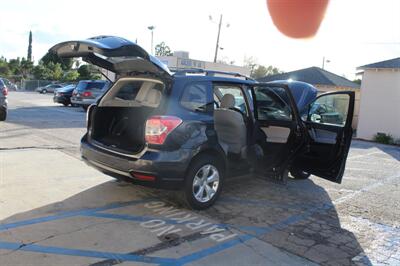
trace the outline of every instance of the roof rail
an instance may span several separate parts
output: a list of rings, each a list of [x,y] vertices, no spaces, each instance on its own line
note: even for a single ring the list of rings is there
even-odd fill
[[[236,77],[241,77],[247,79],[245,80],[250,80],[254,81],[256,80],[252,78],[242,74],[234,72],[227,72],[221,71],[209,70],[194,68],[190,68],[192,69],[185,69],[179,70],[174,73],[174,75],[178,75],[195,74],[203,74],[207,76],[214,76],[217,74],[224,75],[228,75]]]

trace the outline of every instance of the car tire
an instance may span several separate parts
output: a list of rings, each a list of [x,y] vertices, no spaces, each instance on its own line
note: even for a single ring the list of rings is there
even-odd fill
[[[65,102],[62,104],[66,107],[70,104],[66,102]]]
[[[223,168],[217,157],[210,155],[202,155],[196,158],[190,165],[186,175],[184,190],[184,199],[187,206],[196,210],[203,210],[208,208],[213,205],[219,196],[222,190],[223,178]]]
[[[83,105],[82,107],[86,112],[89,106],[85,105]]]
[[[0,109],[0,121],[5,121],[7,116],[7,111],[2,109]]]
[[[296,179],[302,180],[307,179],[311,176],[311,174],[304,171],[296,167],[292,167],[290,170],[290,173],[293,178]]]
[[[47,92],[47,90],[45,89],[41,91],[41,94],[46,94]]]

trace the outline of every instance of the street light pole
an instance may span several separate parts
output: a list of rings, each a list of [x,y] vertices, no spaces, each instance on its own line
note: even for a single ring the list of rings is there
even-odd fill
[[[218,32],[216,44],[215,54],[214,59],[214,64],[217,60],[217,57],[219,48],[219,44],[220,34],[222,22],[222,17],[223,17],[221,13],[220,18],[218,29]]]
[[[151,54],[154,55],[153,48],[153,32],[155,28],[155,26],[148,26],[148,28],[151,32]]]

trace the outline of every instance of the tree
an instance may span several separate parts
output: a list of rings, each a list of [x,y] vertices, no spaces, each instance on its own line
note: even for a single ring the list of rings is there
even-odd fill
[[[8,77],[11,73],[10,68],[9,70],[9,66],[6,59],[4,57],[0,57],[0,76],[3,76]]]
[[[54,64],[53,61],[46,65],[41,62],[41,63],[33,68],[33,74],[36,79],[47,80],[59,80],[63,78],[64,74],[60,64],[58,63]]]
[[[20,64],[19,71],[23,78],[27,78],[30,73],[32,72],[33,66],[33,62],[28,60],[23,57],[21,60]]]
[[[94,69],[92,65],[84,64],[86,65],[82,65],[78,68],[79,78],[81,80],[92,80],[99,79],[101,78],[101,74],[98,73],[98,70]]]
[[[77,70],[71,70],[67,72],[64,75],[63,80],[66,81],[75,81],[79,78],[79,74]]]
[[[251,56],[252,57],[245,57],[244,62],[244,66],[250,69],[250,76],[255,79],[258,79],[269,75],[273,75],[282,73],[284,72],[275,67],[270,65],[271,66],[264,66],[257,63],[257,59]]]
[[[361,81],[363,80],[360,79],[356,79],[352,81],[355,83],[361,85]]]
[[[266,67],[262,65],[257,65],[254,70],[251,77],[255,79],[258,79],[266,76],[284,73],[281,71],[277,68],[270,65],[271,66]]]
[[[32,62],[32,33],[30,30],[29,34],[28,49],[27,56],[27,60],[30,62]]]
[[[163,42],[161,42],[155,46],[155,55],[158,56],[171,56],[172,54],[170,47],[168,46]]]

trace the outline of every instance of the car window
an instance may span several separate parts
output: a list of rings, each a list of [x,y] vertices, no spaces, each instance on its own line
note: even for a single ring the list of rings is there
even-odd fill
[[[208,83],[202,82],[194,82],[196,83],[191,83],[184,88],[180,101],[181,105],[186,108],[192,111],[208,112],[208,111],[212,110],[213,101],[208,100],[208,90],[209,86]]]
[[[98,106],[128,107],[140,107],[145,106],[154,108],[159,106],[163,98],[164,84],[157,80],[143,79],[145,80],[126,78],[128,79],[120,79],[107,91]]]
[[[116,95],[115,94],[115,98],[121,99],[124,100],[134,100],[136,97],[143,83],[142,81],[131,81],[131,82],[123,84]]]
[[[289,105],[277,92],[277,87],[271,87],[271,88],[263,86],[264,87],[254,87],[256,97],[258,120],[287,121],[291,121],[293,117],[292,116],[292,111]],[[285,90],[282,88],[283,92]]]
[[[242,112],[243,114],[248,115],[248,112],[245,100],[242,89],[239,85],[220,85],[216,84],[218,85],[214,85],[214,98],[217,103],[218,106],[220,106],[222,97],[226,94],[230,94],[234,96],[235,100],[235,105],[234,107]]]
[[[105,83],[106,82],[95,82],[81,81],[76,88],[78,91],[89,90],[100,90],[104,87]]]
[[[343,127],[346,121],[350,99],[349,95],[345,94],[333,94],[329,95],[323,95],[318,98],[315,102],[310,105],[308,116],[308,120],[315,123],[335,125]]]

